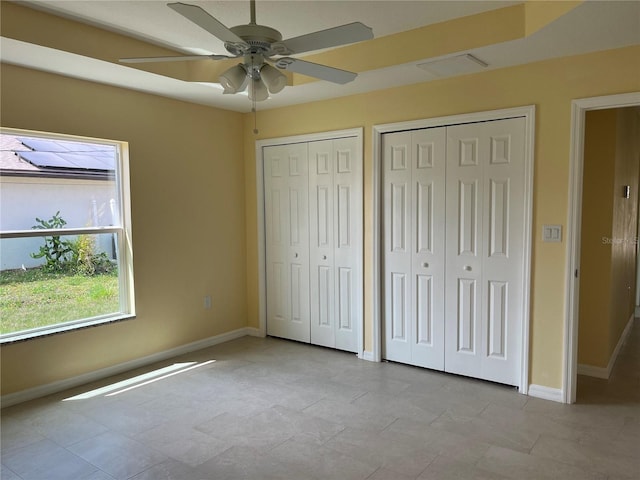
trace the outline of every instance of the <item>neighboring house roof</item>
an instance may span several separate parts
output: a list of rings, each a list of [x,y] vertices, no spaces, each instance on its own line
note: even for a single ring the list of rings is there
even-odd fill
[[[115,171],[116,152],[114,146],[29,137],[0,134],[0,175],[20,176],[70,178],[113,179]]]

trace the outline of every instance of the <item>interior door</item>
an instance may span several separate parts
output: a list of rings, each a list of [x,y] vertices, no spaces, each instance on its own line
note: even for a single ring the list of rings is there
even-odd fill
[[[311,343],[348,351],[357,351],[357,326],[361,316],[360,247],[362,243],[361,222],[361,174],[357,139],[353,137],[310,142],[309,147],[310,291]]]
[[[444,369],[444,293],[445,243],[445,162],[446,132],[445,127],[387,134],[383,136],[384,214],[383,222],[384,241],[385,323],[384,355],[387,359],[440,370]]]
[[[308,166],[307,143],[264,147],[266,249],[267,299],[267,334],[305,342],[310,342],[309,281],[308,175]]]
[[[358,350],[359,326],[362,320],[362,154],[358,136],[263,147],[265,193],[267,334],[353,352]]]
[[[333,191],[334,165],[333,140],[310,142],[309,147],[309,169],[310,267],[310,297],[311,343],[333,348],[335,347],[335,292],[334,223],[334,195]]]
[[[363,300],[362,295],[362,251],[363,237],[362,204],[362,174],[361,147],[356,137],[333,139],[332,144],[334,170],[333,189],[334,199],[333,203],[334,261],[334,275],[335,297],[334,308],[335,328],[334,332],[335,348],[347,351],[356,352],[358,348],[359,325],[361,321]]]
[[[524,143],[525,119],[518,118],[447,127],[446,211],[447,215],[447,277],[445,291],[446,322],[445,331],[445,371],[517,386],[520,376],[522,333],[523,272]]]

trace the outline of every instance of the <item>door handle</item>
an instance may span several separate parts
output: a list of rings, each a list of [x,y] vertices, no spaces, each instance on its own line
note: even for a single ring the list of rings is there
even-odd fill
[[[326,254],[325,256],[324,254],[322,257],[323,260],[326,260],[327,258]]]
[[[294,258],[298,258],[298,253],[294,253]]]
[[[468,265],[466,267],[465,265],[463,269],[466,271],[472,271],[472,267]]]
[[[427,262],[425,262],[421,265],[426,268],[430,267],[429,266],[429,263]]]

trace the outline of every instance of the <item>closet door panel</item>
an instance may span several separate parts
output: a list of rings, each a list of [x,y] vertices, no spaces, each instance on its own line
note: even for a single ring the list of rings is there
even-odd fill
[[[311,343],[334,348],[336,323],[335,309],[334,240],[334,188],[333,184],[334,172],[333,147],[332,140],[309,142],[309,207],[310,229],[310,304],[311,326],[310,339]]]
[[[444,322],[445,224],[445,162],[446,132],[445,128],[434,128],[411,132],[411,142],[413,154],[412,168],[411,219],[412,224],[411,247],[411,307],[412,336],[411,340],[412,364],[439,370],[444,369]]]
[[[383,139],[384,155],[384,179],[385,211],[383,220],[385,235],[384,243],[385,259],[384,265],[385,285],[385,358],[415,365],[442,370],[444,366],[444,261],[445,241],[444,221],[445,191],[444,183],[445,167],[445,128],[436,128],[410,132],[403,132],[385,135]]]
[[[457,248],[448,250],[447,258],[445,371],[513,385],[519,384],[521,359],[523,264],[522,249],[524,238],[523,210],[524,202],[524,119],[520,118],[448,127],[447,202],[447,216],[458,220],[447,224],[447,238],[455,239]]]
[[[309,341],[309,265],[308,190],[308,162],[306,145],[293,145],[265,147],[263,152],[265,164],[265,211],[267,274],[267,334],[302,341]]]
[[[486,141],[478,130],[478,123],[447,127],[447,237],[449,246],[446,257],[447,267],[447,281],[445,293],[446,311],[445,354],[445,371],[479,378],[481,372],[482,355],[481,334],[482,323],[481,313],[484,304],[482,293],[482,257],[481,252],[484,247],[483,236],[483,166],[487,161]]]
[[[363,241],[362,206],[362,171],[361,152],[356,137],[333,139],[334,179],[334,262],[335,308],[335,347],[342,350],[356,352],[358,347],[358,326],[362,320],[362,248]]]
[[[411,322],[412,302],[411,288],[412,264],[411,238],[413,231],[412,226],[411,197],[412,175],[412,136],[410,131],[383,135],[383,177],[384,207],[383,211],[384,253],[383,273],[384,283],[384,358],[405,363],[412,363],[412,326]]]
[[[515,386],[520,383],[522,358],[523,296],[524,280],[523,276],[524,214],[524,154],[525,122],[523,118],[488,122],[485,126],[489,152],[487,165],[485,169],[485,201],[487,214],[484,220],[487,242],[483,267],[484,288],[483,293],[488,304],[484,311],[482,338],[485,351],[482,378]]]

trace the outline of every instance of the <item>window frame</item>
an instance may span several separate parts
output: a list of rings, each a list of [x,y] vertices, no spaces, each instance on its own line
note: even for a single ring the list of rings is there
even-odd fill
[[[81,235],[114,234],[118,253],[117,257],[119,292],[119,312],[80,319],[0,335],[0,345],[22,341],[124,320],[135,318],[135,306],[132,239],[128,142],[64,134],[0,127],[0,134],[55,140],[72,141],[113,146],[116,152],[115,188],[118,201],[119,226],[99,227],[78,227],[53,229],[0,230],[0,239],[27,238],[36,238],[54,235],[64,236],[69,235]]]

